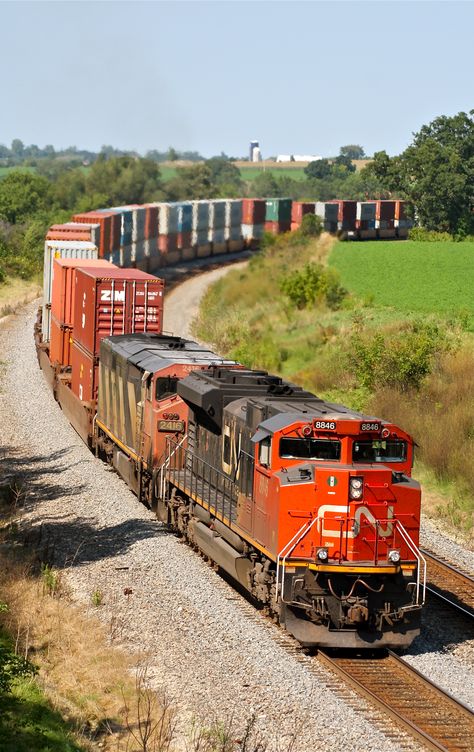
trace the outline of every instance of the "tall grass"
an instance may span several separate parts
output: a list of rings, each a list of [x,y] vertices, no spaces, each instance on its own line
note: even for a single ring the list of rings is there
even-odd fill
[[[375,392],[368,406],[376,413],[397,423],[414,436],[418,446],[417,453],[420,460],[431,470],[438,482],[454,481],[456,500],[455,508],[451,505],[448,510],[454,524],[470,530],[474,527],[474,418],[474,354],[471,348],[465,347],[455,354],[445,354],[437,362],[433,371],[425,380],[421,389],[402,396],[395,389],[382,389]]]

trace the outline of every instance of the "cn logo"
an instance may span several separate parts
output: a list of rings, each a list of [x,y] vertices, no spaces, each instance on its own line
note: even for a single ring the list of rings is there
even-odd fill
[[[113,302],[125,302],[125,290],[114,290]],[[100,298],[101,302],[112,302],[112,290],[102,290]]]
[[[341,534],[340,529],[340,522],[342,515],[346,516],[350,513],[348,506],[326,504],[321,506],[318,514],[320,521],[322,535],[331,538],[339,538]],[[344,524],[342,536],[349,539],[355,538],[363,525],[360,518],[364,517],[371,525],[375,525],[378,520],[368,508],[364,505],[357,508],[354,515],[354,521],[352,530],[347,530]],[[378,532],[381,537],[390,537],[393,533],[393,524],[387,521],[386,526],[378,524]],[[394,513],[394,506],[387,506],[387,519],[393,519]],[[332,523],[333,530],[328,530],[326,525]],[[330,513],[337,516],[327,517],[325,513]]]

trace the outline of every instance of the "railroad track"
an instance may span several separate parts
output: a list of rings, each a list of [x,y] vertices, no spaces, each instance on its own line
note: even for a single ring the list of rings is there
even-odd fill
[[[447,603],[458,611],[474,618],[474,578],[469,573],[454,566],[430,551],[421,550],[427,562],[427,589],[431,594]]]
[[[418,741],[429,749],[447,752],[469,751],[473,749],[474,731],[474,715],[470,709],[440,688],[398,656],[390,651],[380,657],[350,657],[339,655],[331,656],[321,650],[317,656],[319,661],[341,677],[361,695],[379,708]]]

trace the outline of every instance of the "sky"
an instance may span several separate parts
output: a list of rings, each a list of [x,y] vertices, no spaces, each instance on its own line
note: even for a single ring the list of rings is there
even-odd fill
[[[263,156],[293,153],[332,156],[346,143],[361,143],[368,155],[382,149],[397,155],[411,142],[413,132],[439,115],[449,115],[474,108],[474,2],[393,1],[301,2],[294,0],[127,2],[20,2],[0,2],[0,142],[9,145],[14,137],[28,144],[53,144],[57,149],[72,145],[97,151],[104,143],[142,153],[149,149],[198,150],[206,157],[223,152],[233,156],[247,155],[249,140],[259,140]]]

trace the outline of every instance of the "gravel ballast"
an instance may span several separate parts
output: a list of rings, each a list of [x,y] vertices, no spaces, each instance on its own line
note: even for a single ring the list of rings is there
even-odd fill
[[[67,422],[54,400],[37,363],[32,334],[36,305],[31,305],[21,314],[6,321],[0,329],[1,388],[0,407],[3,451],[31,473],[31,494],[26,514],[53,556],[55,565],[64,568],[64,577],[74,599],[88,607],[110,626],[110,635],[129,651],[146,653],[154,685],[166,687],[179,706],[182,735],[194,715],[233,721],[241,730],[250,716],[256,713],[257,723],[272,748],[284,752],[286,742],[297,729],[299,734],[293,752],[311,752],[320,747],[353,751],[415,749],[418,745],[380,734],[376,711],[370,711],[372,722],[354,706],[367,707],[348,690],[347,701],[331,688],[331,675],[295,659],[284,647],[279,629],[253,612],[248,603],[189,548],[165,530],[137,500],[115,473],[94,458]],[[442,645],[429,635],[417,639],[409,659],[442,686],[474,706],[469,677],[473,660],[473,642]],[[454,555],[443,550],[445,538],[430,530],[430,548],[451,559]],[[98,610],[90,608],[92,594],[99,589],[104,603]]]

